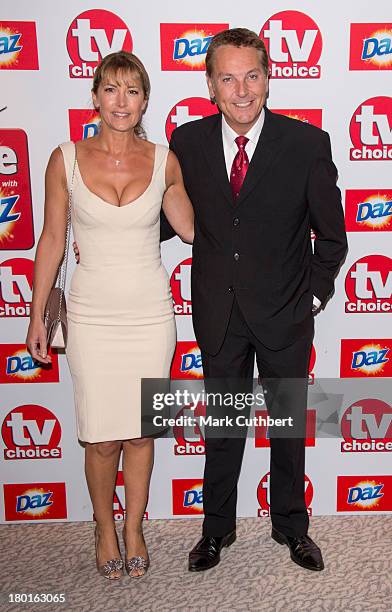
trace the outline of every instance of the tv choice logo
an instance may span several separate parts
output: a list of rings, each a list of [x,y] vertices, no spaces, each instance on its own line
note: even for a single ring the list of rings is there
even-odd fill
[[[257,488],[257,498],[259,506],[257,513],[258,517],[270,517],[270,472],[267,472],[261,479]],[[311,505],[313,498],[314,491],[313,488],[313,484],[306,474],[304,478],[305,500],[307,511],[310,516],[312,515],[312,509]]]
[[[16,258],[3,261],[0,265],[0,317],[29,317],[32,297],[32,290],[33,270],[34,264],[32,260],[21,258]]]
[[[0,384],[29,383],[55,383],[59,382],[59,376],[58,357],[57,353],[51,353],[52,363],[46,365],[34,360],[23,344],[0,344]]]
[[[118,471],[116,479],[115,488],[113,498],[113,517],[115,521],[121,521],[125,520],[126,514],[126,502],[125,495],[124,482],[123,471]],[[146,511],[143,517],[144,520],[148,520],[148,512]],[[95,516],[93,514],[93,520],[95,520]]]
[[[355,475],[353,476],[338,476],[337,481],[337,512],[355,512],[360,511],[385,512],[392,511],[392,475],[375,475],[369,476]]]
[[[26,250],[34,247],[34,235],[31,192],[27,135],[22,129],[0,129],[0,250]]]
[[[70,139],[74,142],[94,136],[98,133],[100,121],[100,116],[97,111],[90,109],[69,109],[68,111],[70,132]]]
[[[316,427],[316,411],[308,408],[306,418],[306,431],[305,446],[311,447],[315,447]],[[265,448],[270,447],[270,439],[267,425],[257,425],[255,428],[255,448]],[[266,419],[268,418],[268,410],[260,410],[255,412],[255,417]]]
[[[392,377],[392,339],[341,339],[341,346],[340,377],[343,378],[366,377]]]
[[[229,24],[186,24],[160,23],[160,30],[161,52],[161,70],[168,71],[205,70],[205,57],[212,38],[217,33],[229,28]]]
[[[352,231],[356,232],[365,231],[392,231],[392,190],[372,189],[361,190],[359,189],[345,190],[345,219],[347,231]]]
[[[350,135],[353,147],[350,150],[350,160],[355,161],[359,160],[366,161],[370,160],[383,161],[392,159],[392,97],[384,96],[377,96],[369,99],[361,103],[355,111],[350,122]]]
[[[201,516],[203,513],[203,479],[172,479],[173,515],[194,515]]]
[[[209,99],[201,97],[190,97],[182,100],[175,104],[170,111],[167,117],[165,125],[165,130],[167,141],[170,142],[171,136],[175,128],[191,121],[197,120],[217,113],[218,109],[216,105],[212,103]]]
[[[392,407],[383,401],[378,399],[365,398],[357,401],[347,408],[342,417],[341,422],[341,430],[344,440],[341,444],[341,452],[379,452],[392,451]]]
[[[312,344],[309,362],[308,371],[308,381],[311,386],[314,382],[315,375],[314,374],[314,369],[317,357],[315,348],[314,344]]]
[[[283,115],[288,117],[294,119],[301,121],[305,123],[309,123],[317,127],[322,128],[322,109],[270,109],[275,113]]]
[[[68,30],[66,40],[67,48],[71,63],[69,67],[69,77],[74,78],[92,78],[96,68],[101,59],[113,52],[123,50],[131,52],[133,47],[132,36],[125,22],[117,15],[109,11],[101,9],[92,9],[80,13],[72,22]]]
[[[5,517],[5,521],[23,521],[63,519],[67,519],[67,513],[66,490],[64,482],[56,482],[52,483],[3,484],[4,495]]]
[[[170,282],[173,300],[173,308],[176,315],[192,315],[191,288],[191,274],[192,258],[187,258],[178,264],[174,269],[171,275]]]
[[[176,347],[171,369],[171,379],[203,379],[203,372],[201,354],[200,349],[195,341],[178,341]]]
[[[356,261],[351,267],[347,273],[345,283],[345,289],[348,300],[345,304],[345,313],[390,313],[392,309],[392,259],[384,255],[372,254],[364,257]]]
[[[270,74],[272,78],[320,78],[321,69],[319,63],[322,50],[322,37],[319,27],[312,18],[303,12],[289,10],[276,13],[267,20],[260,31],[260,37],[264,40],[270,59]]]
[[[0,70],[39,70],[36,27],[36,22],[18,21],[0,21]]]
[[[392,70],[392,23],[354,23],[350,25],[350,53],[349,70]]]
[[[39,405],[23,405],[15,408],[8,413],[3,421],[1,429],[2,438],[5,446],[4,455],[4,460],[49,459],[59,459],[62,455],[60,444],[62,432],[60,423],[56,416],[48,409]]]
[[[205,455],[205,444],[204,425],[199,424],[198,420],[201,416],[205,418],[206,416],[206,407],[204,403],[199,402],[194,409],[185,406],[176,414],[176,421],[183,419],[184,425],[175,425],[173,428],[173,434],[175,439],[174,454],[178,456],[189,455]],[[194,426],[188,426],[185,421],[190,417],[197,422]]]

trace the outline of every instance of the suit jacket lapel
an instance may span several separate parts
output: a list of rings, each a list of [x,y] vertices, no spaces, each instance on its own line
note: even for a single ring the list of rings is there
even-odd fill
[[[213,179],[220,187],[224,195],[230,204],[233,205],[233,199],[230,184],[228,179],[224,155],[222,136],[221,114],[216,116],[216,121],[210,131],[205,134],[202,141],[202,146],[208,167],[212,175]]]
[[[241,204],[262,179],[278,150],[279,146],[280,131],[274,121],[274,115],[265,107],[265,121],[255,151],[253,155],[243,184],[239,195],[236,201],[236,205]]]

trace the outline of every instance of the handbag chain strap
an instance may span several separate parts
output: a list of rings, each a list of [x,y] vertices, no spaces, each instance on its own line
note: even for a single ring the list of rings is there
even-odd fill
[[[72,196],[76,163],[76,145],[75,147],[75,155],[72,174],[71,183],[69,190],[67,217],[67,221],[64,253],[61,265],[59,267],[58,273],[55,285],[61,289],[60,293],[59,306],[57,318],[57,323],[60,322],[62,303],[65,291],[66,277],[68,258],[71,227],[71,218]]]

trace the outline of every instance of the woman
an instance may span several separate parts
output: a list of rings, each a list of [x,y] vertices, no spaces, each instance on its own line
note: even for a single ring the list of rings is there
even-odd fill
[[[176,336],[169,282],[160,257],[159,235],[161,206],[174,230],[186,242],[193,241],[193,210],[183,186],[181,171],[176,156],[165,147],[146,141],[140,120],[146,109],[150,91],[149,78],[143,65],[135,55],[123,51],[106,56],[96,70],[92,90],[93,104],[100,114],[101,128],[94,138],[61,145],[51,154],[46,173],[45,221],[36,256],[32,310],[27,343],[33,358],[49,364],[43,315],[45,306],[64,248],[69,188],[72,189],[72,222],[74,235],[80,251],[81,261],[73,276],[68,303],[68,336],[67,357],[74,385],[79,440],[85,441],[85,470],[96,521],[96,554],[98,571],[108,579],[119,579],[123,571],[113,517],[112,502],[121,449],[123,453],[123,467],[126,503],[126,516],[123,534],[126,551],[125,569],[131,577],[141,576],[147,571],[149,559],[142,531],[142,520],[146,506],[153,459],[153,439],[141,437],[140,399],[140,379],[144,377],[163,378],[168,377]]]

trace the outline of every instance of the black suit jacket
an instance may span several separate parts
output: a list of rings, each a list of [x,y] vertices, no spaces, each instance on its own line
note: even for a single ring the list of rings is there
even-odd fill
[[[195,210],[195,237],[193,247],[192,286],[193,325],[197,341],[202,349],[211,354],[217,354],[224,338],[235,294],[248,325],[259,340],[272,350],[287,347],[313,328],[312,303],[314,294],[324,303],[333,290],[334,279],[347,248],[340,192],[336,185],[337,172],[332,160],[328,133],[310,125],[265,110],[265,122],[238,199],[233,201],[224,158],[220,114],[184,124],[173,132],[170,145],[181,165],[185,186]],[[316,236],[313,255],[311,246],[310,227]]]

